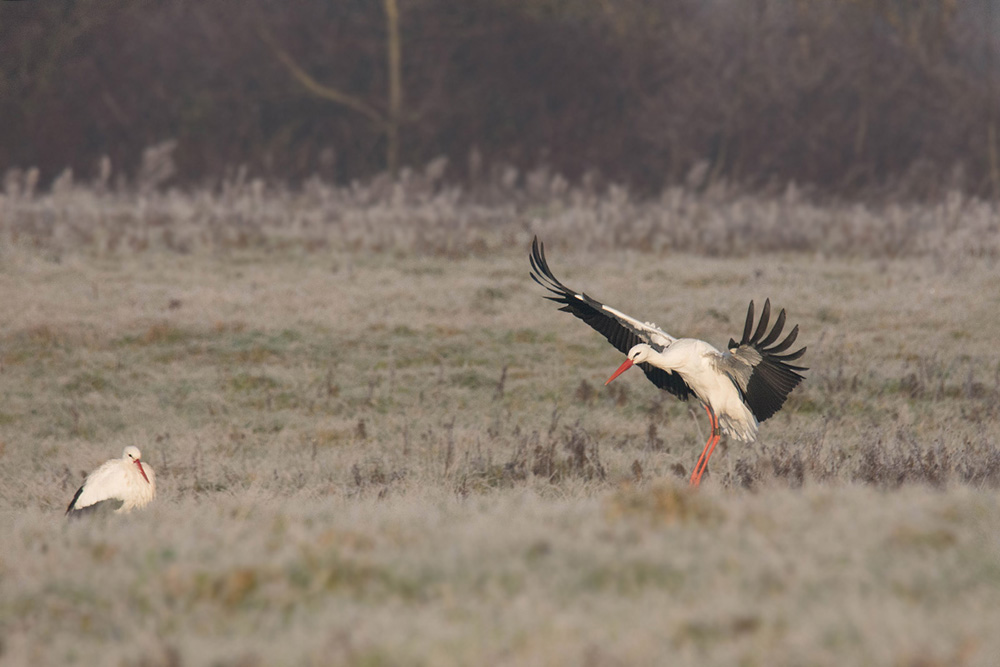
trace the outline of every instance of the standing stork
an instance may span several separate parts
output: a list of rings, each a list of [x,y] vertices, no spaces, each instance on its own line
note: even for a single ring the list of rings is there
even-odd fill
[[[546,298],[564,306],[560,310],[569,312],[605,336],[614,347],[628,357],[604,384],[606,385],[634,365],[638,365],[653,384],[685,401],[692,394],[701,401],[710,419],[711,434],[691,475],[690,484],[698,487],[716,445],[723,433],[743,443],[756,440],[759,423],[769,418],[781,408],[788,395],[804,378],[797,372],[809,369],[787,363],[799,359],[806,351],[805,346],[792,353],[782,354],[794,343],[798,333],[797,324],[781,342],[777,342],[782,332],[786,317],[782,308],[769,334],[770,302],[766,299],[758,324],[754,329],[754,303],[750,302],[740,343],[730,339],[727,351],[721,352],[707,342],[689,338],[676,338],[649,323],[641,322],[584,294],[569,289],[554,276],[546,261],[543,245],[534,237],[531,255],[532,279],[554,295]]]
[[[98,510],[103,507],[115,507],[115,513],[127,513],[134,509],[142,508],[155,498],[155,474],[150,466],[141,464],[141,451],[136,446],[128,446],[124,450],[121,458],[107,461],[87,476],[83,484],[75,494],[66,511],[67,516],[81,516]]]

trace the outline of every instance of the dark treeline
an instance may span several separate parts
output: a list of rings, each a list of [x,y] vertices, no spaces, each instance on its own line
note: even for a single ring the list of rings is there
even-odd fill
[[[844,194],[874,190],[930,197],[949,187],[984,196],[1000,196],[1000,12],[990,0],[460,0],[286,0],[282,2],[65,0],[61,2],[4,2],[0,11],[0,170],[38,166],[44,184],[69,165],[79,178],[90,178],[102,156],[109,156],[116,174],[135,175],[143,149],[174,138],[175,184],[211,183],[242,164],[252,174],[294,183],[312,175],[340,182],[369,177],[391,165],[388,148],[397,132],[399,164],[419,167],[439,156],[447,156],[449,179],[476,179],[478,172],[509,163],[523,169],[545,165],[571,179],[589,177],[622,183],[647,193],[677,182],[697,186],[720,179],[747,187],[779,186],[790,181]],[[391,91],[392,12],[398,3],[400,88],[394,104]]]

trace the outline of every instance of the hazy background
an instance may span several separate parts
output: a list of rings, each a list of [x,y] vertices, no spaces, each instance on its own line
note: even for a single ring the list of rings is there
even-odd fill
[[[825,0],[801,3],[782,0],[402,0],[397,4],[399,97],[390,101],[390,5],[381,1],[235,2],[224,0],[114,2],[79,0],[55,3],[11,2],[0,5],[0,169],[39,167],[42,187],[70,166],[78,179],[96,177],[103,155],[120,178],[137,176],[144,149],[170,140],[177,169],[159,180],[166,185],[212,184],[244,165],[248,174],[295,184],[314,174],[337,184],[370,177],[386,169],[389,134],[398,135],[398,165],[420,167],[442,155],[445,180],[468,183],[505,164],[523,170],[546,166],[569,179],[626,184],[638,192],[654,193],[673,183],[700,187],[717,180],[754,187],[783,186],[791,180],[831,193],[938,196],[945,188],[994,197],[1000,190],[1000,12],[990,0]]]
[[[468,0],[51,2],[0,3],[0,665],[224,666],[293,665],[571,665],[995,667],[1000,659],[1000,360],[995,350],[1000,321],[999,13],[990,2]],[[544,240],[552,268],[567,284],[676,334],[722,344],[741,333],[748,300],[787,309],[810,371],[751,446],[722,441],[699,490],[686,483],[707,435],[704,411],[657,390],[635,371],[602,385],[623,358],[601,336],[546,301],[527,273],[533,236]],[[69,522],[64,509],[89,470],[136,444],[157,475],[158,499],[141,513]]]

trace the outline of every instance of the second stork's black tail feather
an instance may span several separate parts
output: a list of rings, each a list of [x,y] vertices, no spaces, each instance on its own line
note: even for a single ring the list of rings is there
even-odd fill
[[[781,310],[771,330],[767,332],[770,316],[770,303],[768,298],[765,302],[756,330],[754,326],[754,305],[752,301],[749,305],[743,335],[739,343],[731,338],[729,348],[734,349],[745,346],[752,348],[760,355],[760,360],[754,364],[745,394],[745,401],[759,421],[764,421],[780,409],[789,393],[805,378],[797,372],[809,369],[788,363],[803,356],[807,348],[803,347],[791,353],[783,354],[796,340],[798,333],[797,324],[781,342],[775,344],[781,335],[786,319],[785,310]]]

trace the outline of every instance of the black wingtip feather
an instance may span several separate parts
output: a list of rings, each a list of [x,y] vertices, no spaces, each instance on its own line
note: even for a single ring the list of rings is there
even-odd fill
[[[762,347],[766,347],[774,343],[781,334],[784,326],[786,317],[785,311],[783,308],[779,313],[778,317],[771,330],[764,340],[761,340],[759,344]]]
[[[749,342],[750,333],[752,329],[754,318],[754,302],[751,300],[749,304],[743,333],[740,344],[745,344]],[[730,346],[735,347],[735,342],[733,341]]]
[[[770,355],[775,359],[783,362],[790,361],[795,361],[803,356],[807,348],[803,347],[796,351],[785,355]]]
[[[82,485],[77,491],[73,497],[67,508],[66,512],[67,516],[74,508],[76,502],[82,492],[84,487]]]
[[[757,328],[749,342],[756,345],[766,330],[769,322],[770,310],[770,303],[769,299],[766,299]]]
[[[800,358],[805,352],[805,347],[788,354],[781,354],[795,342],[798,334],[797,324],[780,343],[774,344],[780,337],[786,322],[786,314],[784,308],[780,311],[769,333],[768,326],[770,303],[768,298],[765,303],[755,330],[753,326],[753,302],[748,309],[748,315],[741,344],[754,348],[761,356],[760,361],[756,363],[748,381],[744,397],[747,405],[760,422],[769,418],[781,408],[789,394],[804,378],[799,372],[809,369],[787,363]],[[734,340],[730,339],[730,348],[737,346]]]
[[[563,306],[559,310],[572,314],[600,333],[620,352],[625,353],[638,343],[650,343],[648,336],[645,337],[629,325],[610,314],[601,303],[586,294],[571,291],[556,278],[549,267],[544,252],[544,244],[535,236],[532,242],[530,261],[533,280],[554,295],[544,297]],[[664,371],[645,364],[641,365],[648,378],[658,387],[682,399],[686,399],[690,393],[690,389],[677,373]]]
[[[780,343],[770,348],[769,351],[773,354],[777,354],[785,351],[796,341],[799,329],[797,324],[789,333],[787,337]]]

